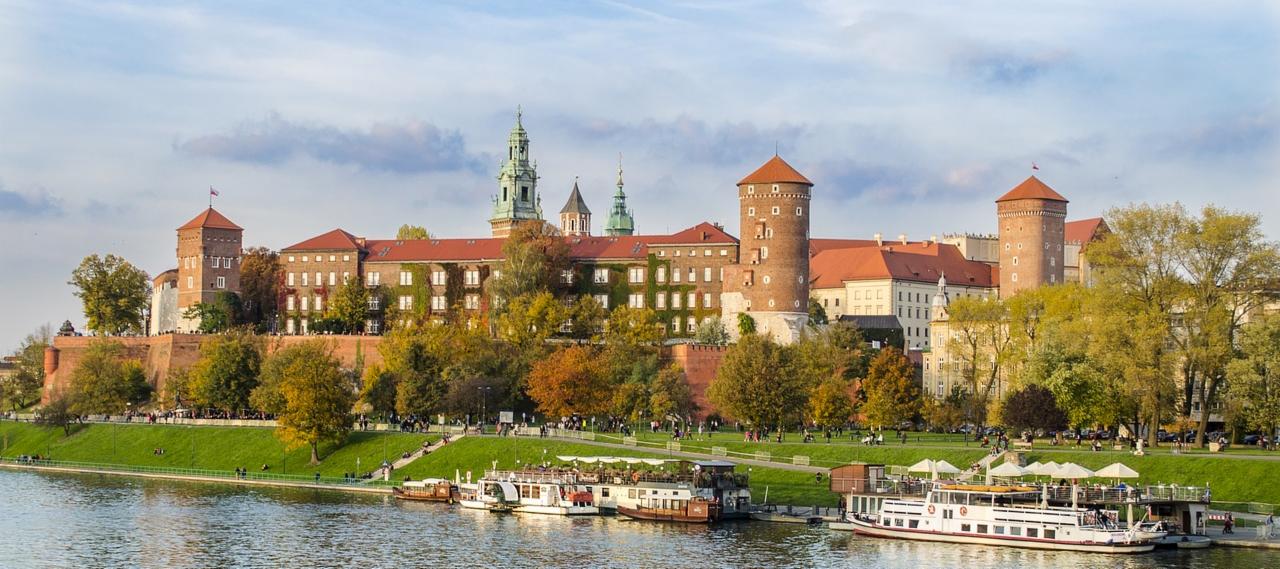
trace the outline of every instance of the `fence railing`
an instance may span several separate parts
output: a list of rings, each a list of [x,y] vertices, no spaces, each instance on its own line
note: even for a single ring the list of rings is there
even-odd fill
[[[250,480],[333,486],[355,486],[370,485],[379,486],[388,484],[381,480],[287,474],[264,471],[249,471],[243,474],[237,474],[234,470],[224,470],[166,467],[138,465],[124,465],[42,459],[2,457],[0,463],[26,466],[141,474],[146,474],[225,479],[230,480]]]

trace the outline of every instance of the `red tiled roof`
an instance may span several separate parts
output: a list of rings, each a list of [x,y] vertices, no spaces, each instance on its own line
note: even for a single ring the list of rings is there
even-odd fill
[[[341,229],[336,229],[282,249],[286,251],[321,250],[356,250],[360,249],[357,237]]]
[[[813,186],[812,182],[779,157],[776,155],[759,168],[742,179],[738,184],[773,183],[799,183]]]
[[[182,230],[198,228],[208,228],[223,229],[242,230],[242,228],[232,222],[223,215],[211,207],[210,207],[177,229]]]
[[[1087,243],[1093,240],[1100,229],[1105,231],[1106,227],[1102,217],[1086,219],[1066,222],[1064,228],[1064,241],[1067,243]]]
[[[1033,175],[996,200],[997,203],[1007,201],[1026,199],[1040,199],[1065,202],[1069,201]]]
[[[875,245],[824,250],[810,258],[810,268],[813,288],[830,288],[841,287],[845,281],[857,280],[892,279],[922,282],[935,282],[945,273],[948,283],[957,285],[989,287],[996,286],[997,278],[991,266],[984,263],[965,259],[956,246],[949,244],[919,242],[906,245],[887,243],[879,248]]]
[[[679,245],[690,244],[717,243],[726,244],[739,243],[738,239],[729,234],[722,228],[707,222],[704,222],[670,235],[660,235],[638,236],[644,239],[647,244],[675,244]]]
[[[481,260],[502,259],[502,245],[505,238],[479,238],[477,239],[455,239],[371,240],[367,242],[366,248],[370,255],[365,260],[375,262],[450,261]]]

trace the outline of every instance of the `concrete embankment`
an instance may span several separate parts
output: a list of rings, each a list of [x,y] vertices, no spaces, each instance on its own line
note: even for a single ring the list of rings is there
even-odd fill
[[[0,462],[0,469],[86,474],[94,474],[143,478],[237,485],[242,486],[260,486],[310,489],[373,494],[391,494],[391,487],[362,484],[333,484],[322,481],[318,483],[301,480],[275,480],[256,478],[253,473],[246,474],[243,479],[232,476],[220,476],[120,470],[107,467],[96,468],[91,466],[61,466],[7,462]]]

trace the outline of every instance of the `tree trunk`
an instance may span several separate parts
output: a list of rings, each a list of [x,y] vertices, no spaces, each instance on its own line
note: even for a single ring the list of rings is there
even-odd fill
[[[314,442],[310,444],[311,453],[310,460],[310,465],[318,465],[320,462],[318,455],[318,443]]]
[[[1210,404],[1215,398],[1219,381],[1217,373],[1212,376],[1206,376],[1206,381],[1201,384],[1201,415],[1197,435],[1197,446],[1201,448],[1205,446],[1206,433],[1209,420],[1210,410]]]

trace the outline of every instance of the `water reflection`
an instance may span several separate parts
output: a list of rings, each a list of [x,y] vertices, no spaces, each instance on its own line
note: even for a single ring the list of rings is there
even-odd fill
[[[1099,568],[1266,566],[1275,561],[1259,551],[1219,549],[1202,552],[1166,552],[1137,556],[1109,556],[863,539],[846,533],[799,525],[732,523],[713,526],[655,524],[608,517],[567,518],[530,515],[498,515],[439,504],[397,502],[388,497],[286,489],[194,484],[88,475],[51,475],[0,470],[0,567],[354,566],[659,567],[873,567],[919,569],[934,567]]]

